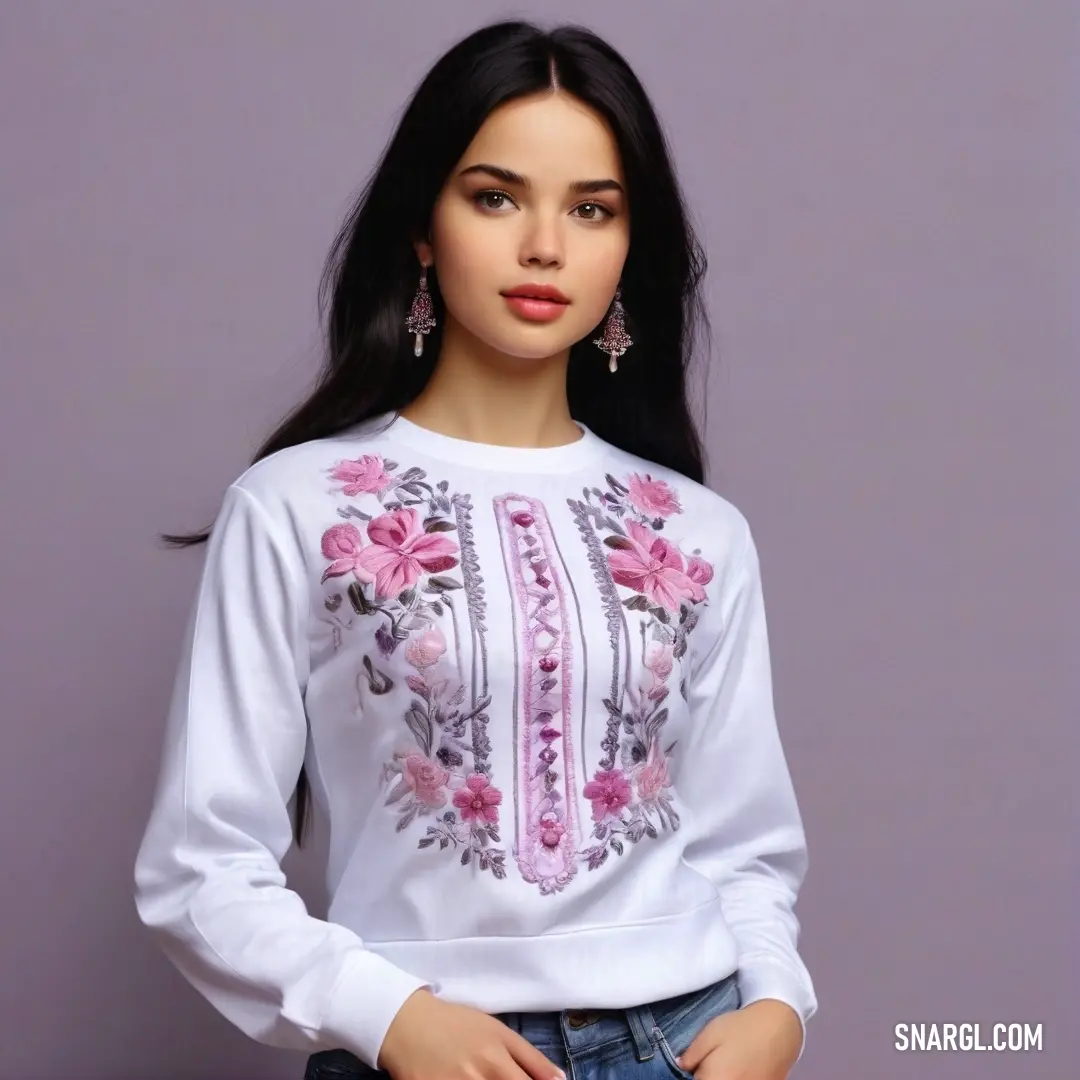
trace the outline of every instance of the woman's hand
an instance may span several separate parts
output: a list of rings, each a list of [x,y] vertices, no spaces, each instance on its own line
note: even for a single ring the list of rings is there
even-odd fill
[[[705,1025],[678,1061],[681,1067],[695,1076],[695,1080],[786,1080],[802,1046],[802,1023],[792,1007],[776,999],[761,999],[737,1010],[720,1015]]]
[[[390,1073],[393,1080],[557,1080],[566,1080],[562,1071],[528,1041],[494,1017],[477,1009],[442,1001],[428,990],[422,989],[412,994],[401,1007],[388,1029],[379,1054],[378,1067]]]

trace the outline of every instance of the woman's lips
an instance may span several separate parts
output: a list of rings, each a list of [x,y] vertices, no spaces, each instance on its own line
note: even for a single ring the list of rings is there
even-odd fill
[[[522,296],[513,295],[504,297],[511,309],[520,316],[530,321],[549,322],[559,318],[563,312],[569,305],[565,303],[551,301]]]

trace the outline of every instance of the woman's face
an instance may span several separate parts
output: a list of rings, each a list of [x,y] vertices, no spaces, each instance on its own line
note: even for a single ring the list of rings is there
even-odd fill
[[[489,116],[448,178],[434,207],[430,245],[422,242],[416,248],[419,259],[434,266],[447,314],[444,342],[470,337],[505,356],[538,359],[559,355],[590,332],[604,317],[617,288],[629,246],[629,209],[619,153],[609,126],[594,110],[563,92],[521,98],[500,107]],[[552,321],[536,321],[515,310],[503,294],[521,285],[553,285],[570,301]],[[509,172],[517,176],[496,175],[479,165]],[[573,186],[582,182],[600,182],[586,190]]]

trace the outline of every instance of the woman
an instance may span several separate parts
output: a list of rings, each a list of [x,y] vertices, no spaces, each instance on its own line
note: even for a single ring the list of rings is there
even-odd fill
[[[380,1068],[398,1080],[551,1080],[556,1076],[781,1080],[801,1054],[815,991],[796,949],[795,899],[807,867],[804,833],[775,724],[758,552],[743,514],[704,486],[700,442],[687,405],[687,376],[704,259],[688,225],[660,127],[641,85],[614,49],[584,29],[505,22],[484,27],[447,52],[424,80],[332,251],[323,285],[332,286],[327,369],[319,385],[228,489],[212,531],[169,541],[210,541],[170,712],[160,783],[135,870],[137,912],[187,979],[227,1018],[259,1042],[308,1051],[307,1078],[365,1076]],[[313,795],[330,822],[328,920],[311,917],[279,868]]]

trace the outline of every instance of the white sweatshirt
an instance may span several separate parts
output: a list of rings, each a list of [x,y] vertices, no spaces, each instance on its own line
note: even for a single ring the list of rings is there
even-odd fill
[[[280,451],[248,468],[227,490],[208,545],[169,712],[160,777],[135,869],[137,913],[184,976],[231,1022],[260,1043],[311,1052],[340,1046],[374,1066],[387,1029],[404,1000],[418,988],[490,1012],[632,1007],[703,987],[738,969],[743,1004],[774,997],[792,1005],[804,1024],[818,1008],[812,982],[797,952],[796,896],[808,866],[804,833],[776,724],[759,558],[746,519],[733,504],[700,484],[609,445],[584,427],[580,441],[552,448],[504,448],[450,438],[388,414],[340,434]],[[279,866],[292,841],[287,806],[303,762],[317,806],[330,823],[328,921],[312,917]]]

